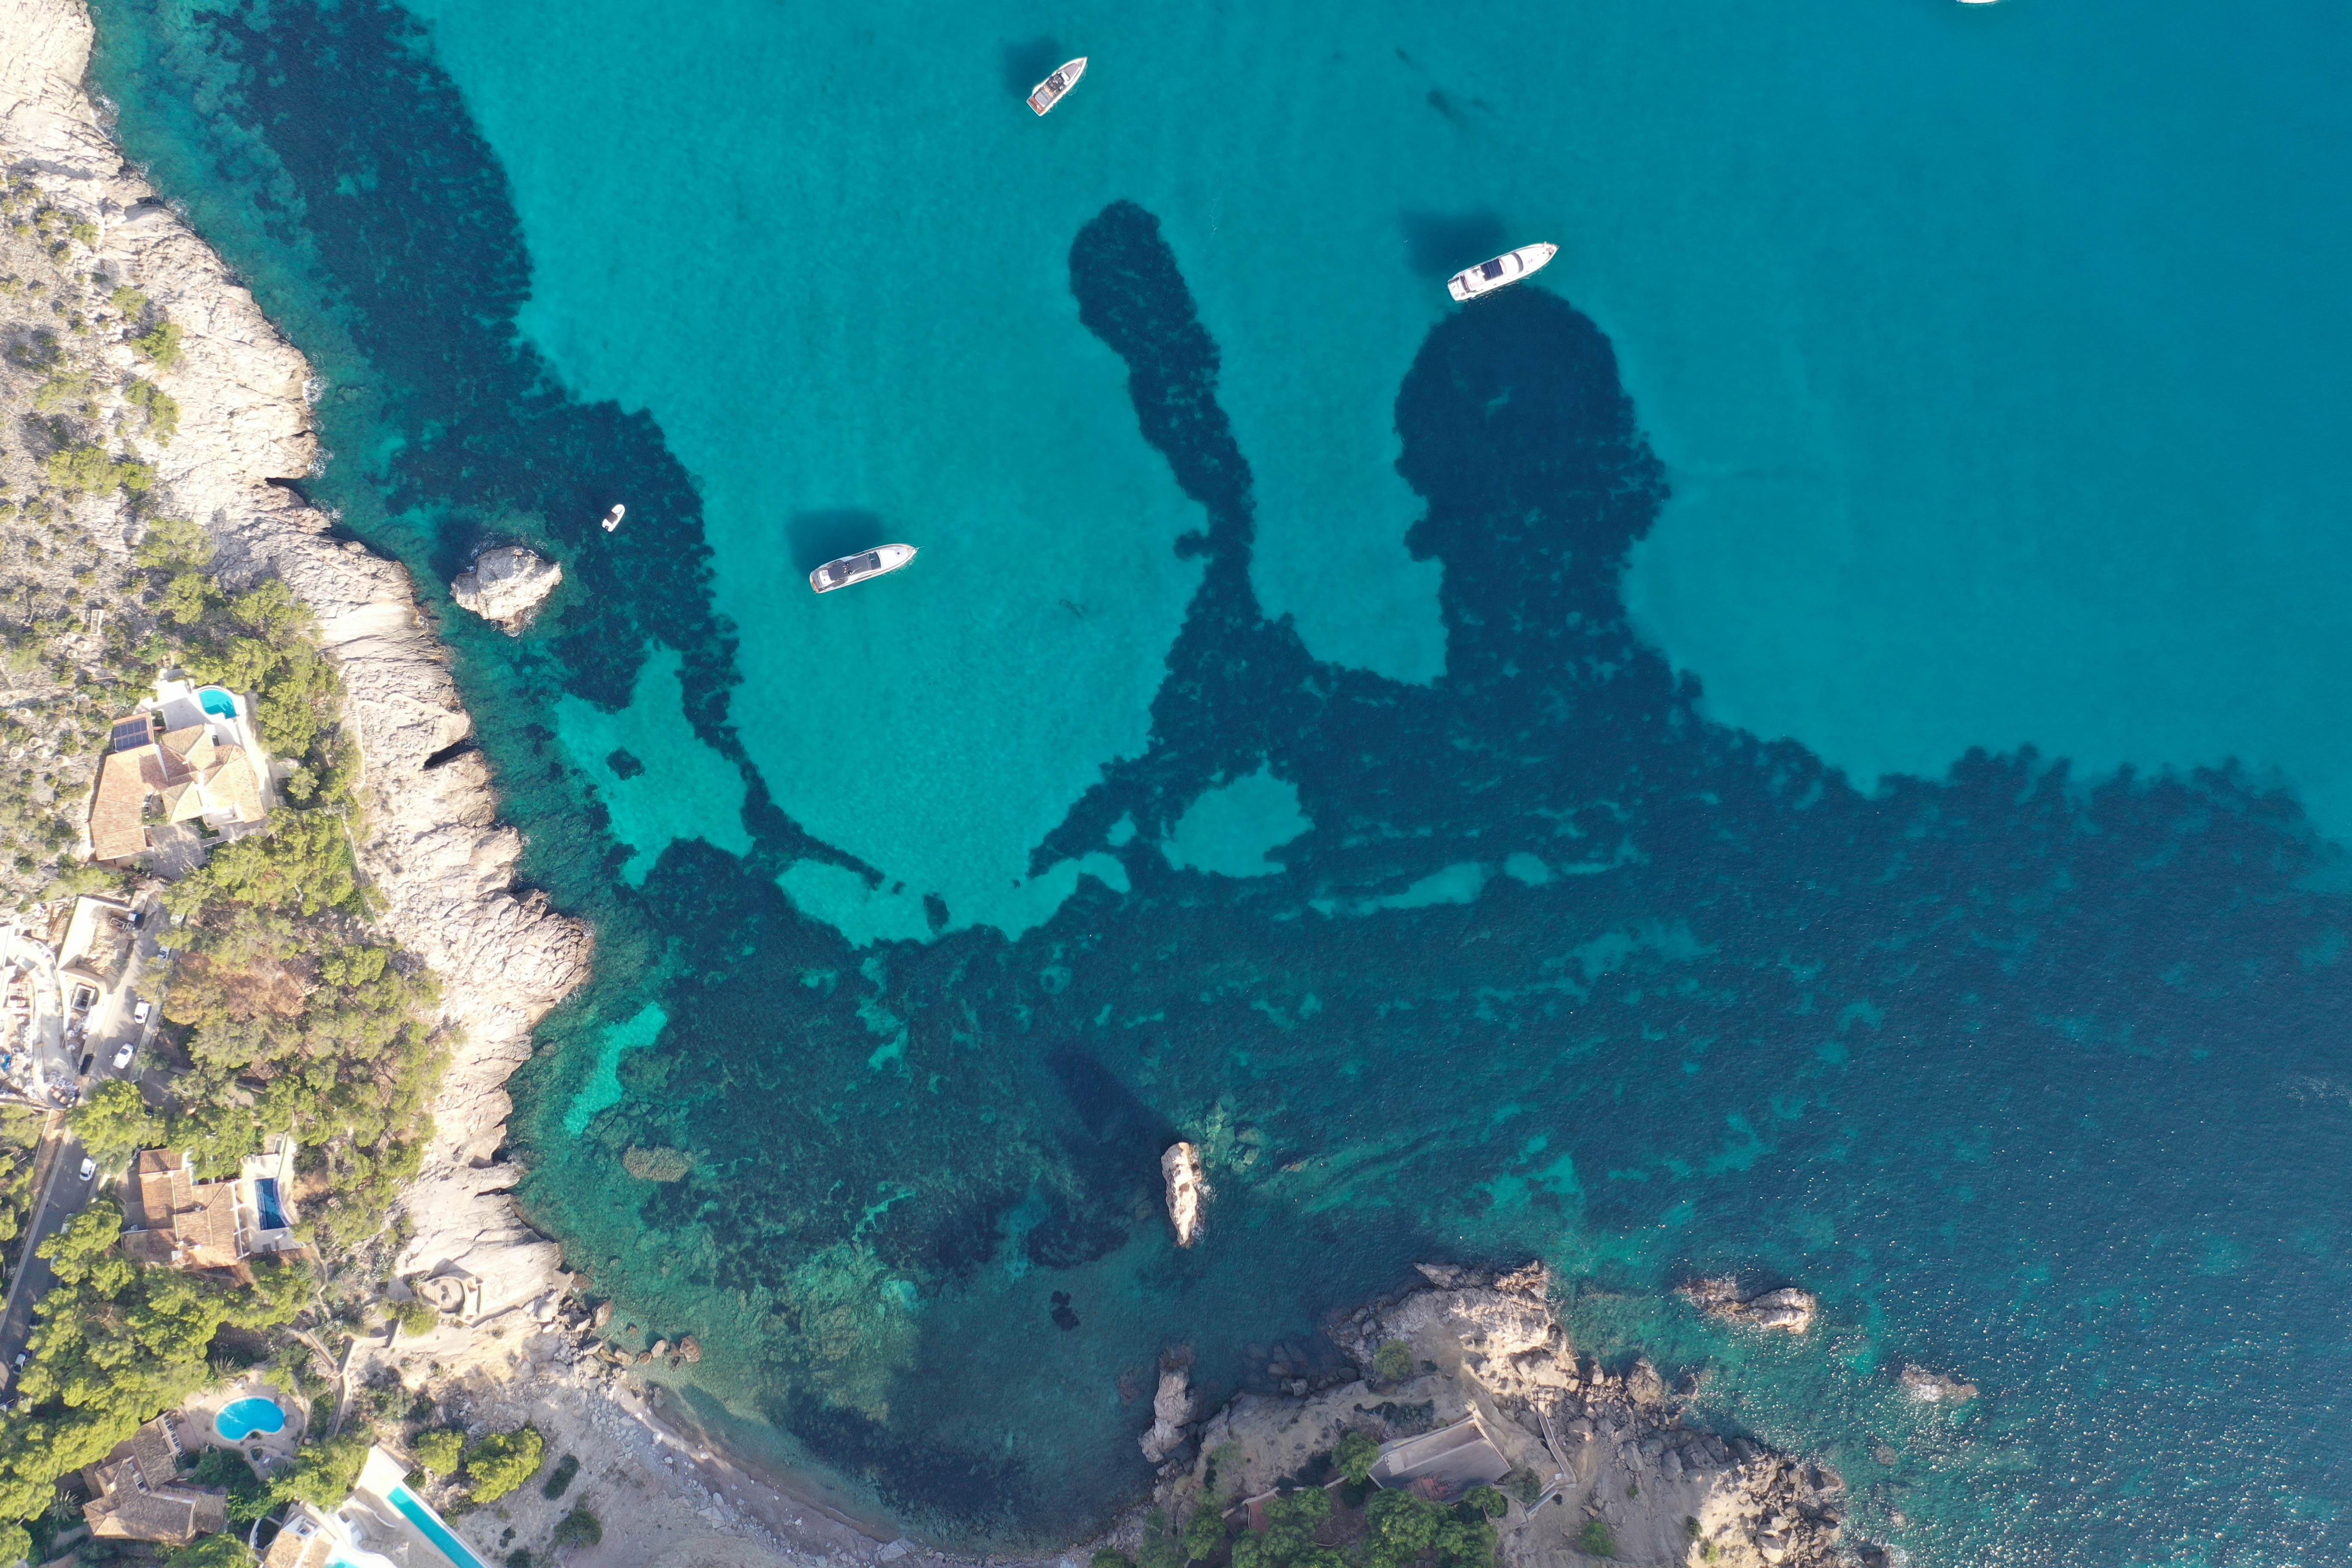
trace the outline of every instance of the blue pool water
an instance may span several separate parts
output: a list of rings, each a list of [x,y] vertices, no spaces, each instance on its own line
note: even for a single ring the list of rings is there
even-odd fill
[[[390,1500],[402,1515],[422,1532],[458,1568],[487,1568],[482,1561],[441,1519],[436,1511],[403,1484],[393,1489]]]
[[[2335,173],[2352,146],[2352,16],[2305,0],[2263,9],[1909,3],[1145,7],[794,6],[100,0],[97,81],[121,108],[121,133],[320,369],[320,495],[431,597],[535,881],[598,925],[597,973],[515,1081],[526,1205],[626,1322],[705,1346],[684,1396],[735,1441],[827,1475],[859,1504],[972,1542],[1066,1541],[1150,1486],[1136,1444],[1160,1352],[1187,1343],[1212,1399],[1321,1354],[1320,1315],[1398,1283],[1414,1258],[1551,1261],[1582,1344],[1711,1373],[1694,1417],[1826,1457],[1853,1487],[1855,1532],[1927,1565],[2301,1564],[2352,1560],[2352,1458],[2324,1439],[2352,1367],[2352,1046],[2332,1022],[2352,1006],[2345,531],[2352,303]],[[449,606],[440,587],[480,542],[519,537],[562,556],[576,597],[519,643]],[[1822,1292],[1820,1333],[1759,1345],[1690,1319],[1671,1285],[1724,1268]],[[1158,1151],[1180,1134],[1202,1146],[1218,1194],[1208,1241],[1179,1255],[1156,1211]],[[1456,311],[1444,273],[1536,237],[1564,246],[1541,279]],[[903,537],[922,568],[816,600],[797,575],[829,554]],[[1966,1375],[1986,1393],[1957,1410],[1908,1401],[1894,1374],[1908,1360]],[[1020,93],[1078,51],[1089,78],[1043,121]],[[644,1149],[689,1156],[676,1182],[628,1173]]]
[[[236,1400],[225,1406],[215,1416],[215,1429],[221,1437],[234,1444],[255,1433],[272,1434],[284,1430],[286,1415],[280,1405],[268,1397],[250,1396]]]
[[[204,711],[224,717],[235,718],[236,714],[236,701],[229,692],[215,688],[205,688],[198,693],[200,704]]]
[[[260,1178],[256,1181],[256,1196],[261,1229],[266,1230],[284,1229],[287,1222],[279,1204],[278,1184],[275,1178]]]

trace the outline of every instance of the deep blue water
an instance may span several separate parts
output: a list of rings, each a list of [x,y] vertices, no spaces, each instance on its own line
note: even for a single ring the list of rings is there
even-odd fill
[[[2014,5],[1762,8],[1176,13],[421,5],[101,2],[97,84],[122,107],[122,136],[320,366],[330,466],[309,483],[434,596],[534,878],[600,927],[600,970],[519,1082],[526,1205],[646,1338],[701,1335],[693,1396],[743,1442],[825,1470],[853,1500],[961,1536],[1056,1538],[1139,1494],[1152,1357],[1186,1340],[1215,1390],[1317,1349],[1319,1315],[1395,1283],[1414,1258],[1550,1258],[1593,1349],[1713,1368],[1712,1418],[1832,1458],[1857,1491],[1856,1530],[1928,1563],[2315,1563],[2347,1558],[2346,1144],[2352,1122],[2336,760],[2342,393],[2341,205],[2312,201],[2347,142],[2328,81],[2344,24],[2300,5],[2247,19]],[[559,552],[571,585],[520,644],[469,622],[436,586],[494,537]],[[1724,1269],[1822,1291],[1826,1326],[1805,1342],[1727,1338],[1674,1303],[1675,1279]],[[1203,1144],[1217,1194],[1208,1241],[1178,1255],[1157,1209],[1157,1152],[1180,1133]],[[1538,282],[1454,311],[1436,279],[1481,252],[1543,234],[1568,251]],[[908,573],[819,601],[797,581],[816,558],[884,536],[923,545]],[[1957,1412],[1908,1403],[1891,1373],[1916,1359],[1985,1389]],[[1018,94],[1080,48],[1097,59],[1078,94],[1038,122]],[[677,1183],[626,1175],[631,1147],[689,1152]]]

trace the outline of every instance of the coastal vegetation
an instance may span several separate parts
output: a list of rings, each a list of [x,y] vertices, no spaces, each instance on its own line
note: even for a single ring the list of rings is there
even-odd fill
[[[411,1446],[420,1467],[435,1477],[446,1479],[456,1475],[464,1462],[465,1438],[463,1432],[451,1428],[432,1428],[418,1434]]]
[[[250,1287],[132,1261],[121,1251],[121,1211],[110,1198],[100,1198],[37,1249],[58,1276],[31,1338],[29,1363],[18,1375],[16,1407],[0,1426],[0,1518],[26,1519],[48,1508],[58,1477],[101,1458],[142,1423],[215,1380],[207,1358],[215,1333],[226,1325],[260,1331],[288,1323],[311,1300],[312,1272],[301,1265],[259,1260]]]
[[[108,728],[170,670],[252,695],[254,729],[279,768],[278,805],[258,833],[209,845],[205,864],[166,889],[171,972],[142,976],[165,1023],[151,1059],[164,1079],[152,1104],[130,1080],[94,1085],[69,1121],[94,1159],[114,1171],[140,1147],[186,1148],[203,1178],[230,1174],[270,1134],[291,1133],[300,1148],[301,1235],[317,1248],[317,1263],[257,1259],[251,1284],[133,1261],[121,1251],[122,1211],[104,1195],[39,1249],[57,1272],[0,1429],[0,1520],[32,1518],[65,1506],[58,1479],[103,1457],[140,1425],[229,1373],[249,1365],[313,1409],[312,1442],[268,1484],[235,1456],[206,1452],[198,1474],[227,1489],[240,1525],[297,1499],[340,1505],[373,1439],[370,1400],[353,1401],[357,1424],[327,1439],[337,1391],[313,1360],[362,1327],[397,1244],[391,1214],[431,1134],[425,1106],[442,1058],[431,1026],[438,993],[418,963],[372,934],[370,899],[356,861],[358,752],[342,722],[343,689],[307,611],[281,581],[220,574],[206,528],[173,511],[155,459],[183,428],[173,379],[187,348],[181,325],[92,249],[97,231],[22,179],[0,179],[0,910],[85,891],[126,891],[125,874],[75,858]],[[39,1112],[0,1110],[0,1240],[18,1235],[25,1222]],[[512,1490],[539,1467],[536,1432],[486,1442],[469,1469],[477,1493]],[[246,1562],[241,1543],[186,1547],[170,1562]],[[0,1562],[17,1554],[16,1536],[0,1525]],[[306,1337],[282,1333],[302,1316]]]
[[[467,1455],[464,1469],[471,1500],[478,1504],[488,1504],[520,1489],[538,1471],[545,1452],[542,1434],[527,1425],[510,1433],[490,1435],[479,1440]]]
[[[1403,1381],[1412,1374],[1413,1362],[1410,1347],[1404,1341],[1392,1339],[1381,1343],[1374,1352],[1372,1368],[1376,1380],[1391,1384]]]

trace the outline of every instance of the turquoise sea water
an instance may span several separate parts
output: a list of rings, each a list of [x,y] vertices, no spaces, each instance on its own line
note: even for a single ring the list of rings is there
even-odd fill
[[[100,0],[97,77],[126,140],[320,366],[329,466],[305,484],[427,584],[535,878],[600,927],[599,971],[518,1083],[527,1206],[615,1301],[625,1332],[702,1337],[690,1397],[743,1443],[825,1470],[853,1500],[959,1538],[1059,1539],[1139,1493],[1153,1357],[1188,1342],[1213,1393],[1324,1354],[1316,1323],[1428,1257],[1554,1262],[1586,1344],[1713,1371],[1709,1418],[1832,1458],[1856,1489],[1855,1530],[1927,1563],[2317,1563],[2352,1556],[2352,1468],[2329,1436],[2347,1387],[2346,937],[2343,545],[2345,21],[2304,4],[2245,15],[2046,4],[1190,9],[377,5]],[[486,540],[524,539],[565,559],[567,596],[519,644],[472,623],[435,587]],[[1692,1321],[1667,1288],[1724,1268],[1823,1293],[1822,1333],[1759,1345]],[[1157,1208],[1157,1153],[1180,1133],[1203,1145],[1216,1193],[1209,1240],[1179,1255]],[[1456,311],[1444,273],[1536,237],[1564,247],[1537,283]],[[908,572],[819,600],[800,581],[816,560],[887,538],[923,547]],[[1971,1378],[1985,1396],[1954,1412],[1906,1401],[1891,1373],[1908,1359]],[[1054,62],[1087,52],[1087,82],[1042,122],[1018,100]],[[627,1175],[630,1148],[689,1154],[677,1182]]]

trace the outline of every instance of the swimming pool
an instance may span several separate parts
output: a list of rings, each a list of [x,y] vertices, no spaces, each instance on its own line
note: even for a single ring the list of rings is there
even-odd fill
[[[278,1198],[278,1184],[275,1178],[257,1178],[255,1183],[257,1206],[259,1212],[259,1229],[266,1231],[286,1228],[287,1225]]]
[[[452,1531],[436,1512],[404,1484],[392,1489],[388,1499],[405,1519],[430,1540],[435,1546],[458,1568],[488,1568],[487,1564]]]
[[[286,1424],[285,1412],[276,1402],[267,1397],[248,1396],[227,1405],[215,1415],[215,1427],[219,1436],[227,1441],[237,1442],[253,1433],[272,1434],[281,1431]]]
[[[217,688],[205,688],[198,693],[199,703],[205,712],[232,719],[236,716],[236,704],[233,694]]]

